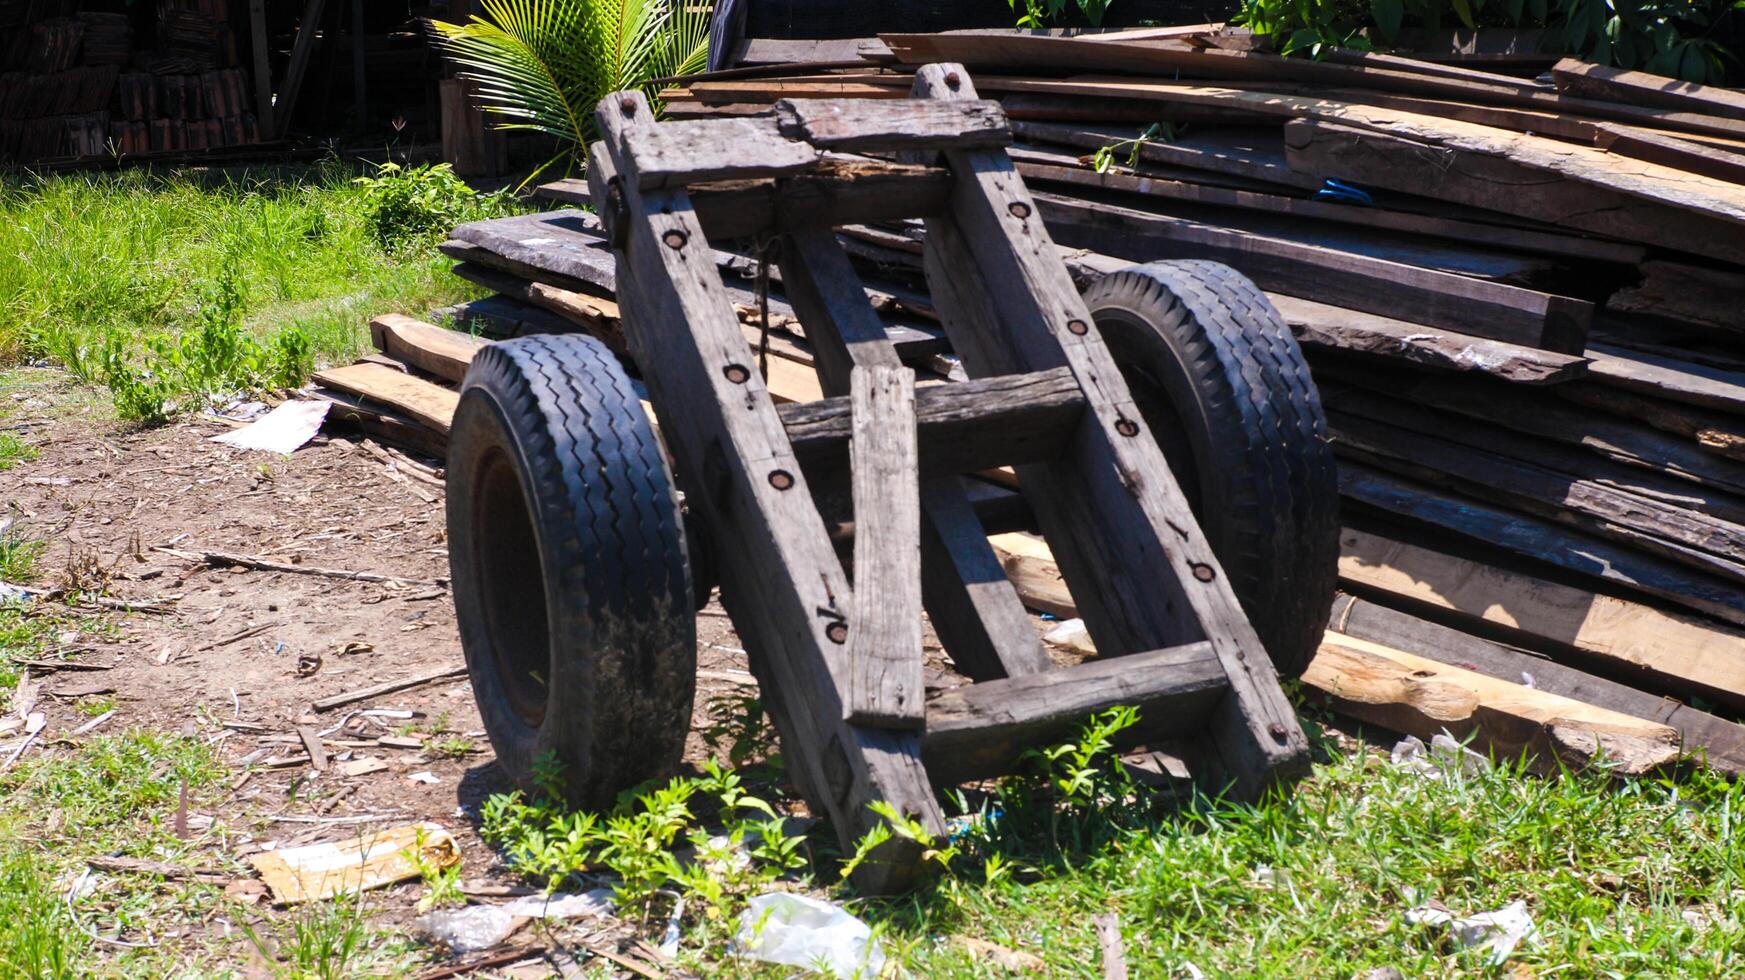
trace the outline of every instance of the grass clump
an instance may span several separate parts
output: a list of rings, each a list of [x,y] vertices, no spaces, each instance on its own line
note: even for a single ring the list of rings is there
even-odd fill
[[[11,433],[0,433],[0,472],[4,472],[21,463],[33,461],[38,455],[35,447]]]
[[[47,547],[46,542],[38,539],[27,537],[21,532],[12,528],[0,529],[0,581],[16,584],[32,582],[37,573],[37,563]]]
[[[0,179],[0,367],[28,356],[56,361],[87,382],[110,385],[121,416],[151,420],[199,405],[204,399],[300,383],[316,363],[351,360],[366,341],[365,320],[381,312],[419,312],[473,295],[434,249],[450,217],[504,214],[513,204],[501,195],[475,195],[440,168],[382,172],[360,185],[350,164],[331,159],[317,166],[214,174],[201,172],[29,175]]]

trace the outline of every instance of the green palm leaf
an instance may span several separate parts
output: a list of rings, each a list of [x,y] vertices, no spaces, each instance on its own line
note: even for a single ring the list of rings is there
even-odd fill
[[[532,130],[551,136],[561,144],[560,158],[584,159],[588,142],[595,137],[594,106],[610,92],[646,87],[653,78],[694,73],[706,64],[710,6],[681,0],[484,0],[483,13],[464,24],[433,22],[439,47],[472,85],[476,98],[486,110],[504,117],[498,128]]]

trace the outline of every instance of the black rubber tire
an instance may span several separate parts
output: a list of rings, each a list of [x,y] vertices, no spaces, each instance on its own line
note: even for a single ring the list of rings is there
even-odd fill
[[[1191,504],[1237,596],[1282,677],[1299,677],[1315,655],[1336,589],[1339,536],[1337,476],[1323,408],[1299,346],[1278,313],[1251,280],[1221,263],[1192,260],[1140,264],[1099,279],[1085,291],[1086,303]]]
[[[604,809],[624,790],[677,769],[690,728],[695,684],[695,616],[681,513],[666,457],[626,373],[604,344],[582,335],[539,335],[492,345],[480,351],[467,374],[452,427],[447,477],[450,562],[457,617],[473,689],[499,764],[522,787],[536,792],[535,771],[547,755],[560,764],[567,803],[580,808]]]

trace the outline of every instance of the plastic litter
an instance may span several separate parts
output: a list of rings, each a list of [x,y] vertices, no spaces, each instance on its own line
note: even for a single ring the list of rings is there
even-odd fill
[[[1491,966],[1500,966],[1522,942],[1537,943],[1540,936],[1524,901],[1517,900],[1497,910],[1459,917],[1440,903],[1432,902],[1413,908],[1406,913],[1406,920],[1415,925],[1445,928],[1457,947],[1463,949],[1480,949],[1486,951],[1486,963]]]
[[[556,893],[548,897],[540,895],[526,896],[503,905],[474,905],[462,909],[434,911],[416,919],[414,925],[434,940],[447,946],[456,953],[469,953],[491,948],[506,939],[525,918],[566,919],[608,915],[613,907],[610,890],[602,888],[578,894]]]
[[[735,944],[739,952],[757,960],[829,972],[842,980],[869,980],[880,975],[885,965],[884,949],[865,922],[831,903],[792,893],[780,892],[755,896],[742,916]]]
[[[1063,621],[1044,635],[1043,640],[1049,644],[1089,655],[1096,652],[1083,619],[1075,618]]]
[[[1448,771],[1457,770],[1466,775],[1476,775],[1490,770],[1490,762],[1484,756],[1465,747],[1446,733],[1439,733],[1433,737],[1429,746],[1415,736],[1408,736],[1393,747],[1390,757],[1393,764],[1409,768],[1432,779],[1441,779]]]
[[[309,441],[320,429],[332,403],[322,400],[288,401],[264,414],[247,426],[212,437],[211,441],[218,442],[240,448],[260,450],[288,455]]]

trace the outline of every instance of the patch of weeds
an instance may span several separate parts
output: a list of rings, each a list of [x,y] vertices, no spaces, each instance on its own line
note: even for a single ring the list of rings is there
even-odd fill
[[[620,905],[647,920],[661,898],[675,893],[700,899],[704,922],[725,922],[736,904],[752,892],[805,865],[801,839],[785,832],[781,818],[770,803],[747,793],[737,774],[710,762],[701,777],[677,778],[637,794],[627,794],[609,814],[567,812],[556,802],[562,795],[548,763],[544,771],[545,790],[536,802],[527,803],[520,792],[490,797],[482,811],[482,835],[503,849],[518,871],[554,890],[573,877],[599,871],[616,877],[615,896]],[[697,799],[711,802],[720,822],[714,833],[691,809]],[[688,859],[676,852],[680,840],[691,846]]]
[[[88,942],[87,937],[76,927],[55,883],[53,869],[42,859],[20,848],[0,846],[0,922],[7,923],[0,931],[0,975],[31,980],[77,976],[82,972],[80,967]]]
[[[119,848],[130,854],[151,854],[154,848],[176,843],[168,829],[184,780],[193,793],[220,779],[225,771],[207,746],[197,739],[148,730],[137,730],[121,734],[91,738],[72,752],[48,755],[0,775],[0,809],[18,813],[55,813],[54,830],[37,835],[45,843],[60,842],[98,849]]]
[[[750,781],[767,786],[777,786],[783,781],[784,761],[777,750],[776,731],[757,696],[739,694],[723,694],[712,697],[705,707],[710,723],[698,733],[713,755],[725,755],[730,767],[738,770]]]
[[[38,453],[37,449],[14,434],[0,432],[0,472],[6,471],[21,463],[33,461],[37,458]]]
[[[425,750],[439,756],[450,759],[463,759],[476,750],[476,746],[472,739],[457,735],[433,738],[426,741]]]
[[[88,717],[97,717],[115,709],[116,701],[110,697],[87,697],[76,702],[75,709],[80,713]]]
[[[354,896],[341,895],[327,901],[307,903],[288,919],[274,923],[265,936],[247,921],[240,924],[247,939],[262,959],[275,966],[275,973],[290,980],[347,980],[362,973],[372,932],[364,915],[364,903]]]
[[[37,574],[37,562],[46,550],[46,543],[37,539],[25,537],[20,531],[9,528],[0,531],[0,581],[18,584],[31,582]]]
[[[430,248],[458,224],[497,216],[510,212],[512,199],[505,193],[479,194],[453,173],[449,163],[405,167],[391,162],[380,164],[375,175],[356,178],[356,182],[365,189],[365,200],[377,243],[386,251],[395,252]]]

